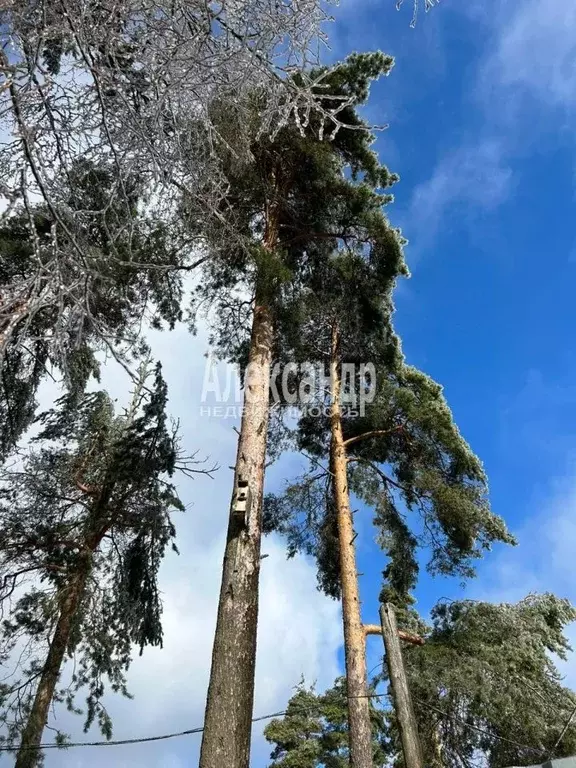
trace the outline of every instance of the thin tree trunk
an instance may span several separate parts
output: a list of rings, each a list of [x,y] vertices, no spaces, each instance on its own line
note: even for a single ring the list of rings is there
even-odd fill
[[[68,645],[74,619],[84,592],[90,568],[90,561],[87,556],[85,566],[76,575],[67,588],[62,598],[59,617],[50,644],[49,650],[38,685],[32,707],[22,734],[21,742],[14,768],[33,768],[37,765],[40,754],[39,747],[47,720],[49,711]]]
[[[93,503],[87,519],[82,542],[83,549],[78,568],[60,595],[60,612],[29,716],[23,731],[15,768],[33,768],[37,765],[40,754],[39,747],[47,720],[49,708],[54,696],[55,689],[70,639],[74,621],[83,597],[91,570],[94,552],[96,552],[112,523],[108,507],[114,484],[114,480],[97,489],[89,487],[83,483],[79,473],[75,479],[77,488],[85,494],[93,498]],[[134,395],[134,402],[141,392],[144,379],[142,379]],[[129,415],[129,424],[134,414]]]
[[[348,706],[351,768],[373,768],[372,743],[365,649],[365,633],[362,624],[355,554],[353,520],[350,505],[347,477],[347,459],[343,436],[340,398],[341,382],[338,361],[339,331],[335,325],[332,335],[331,368],[331,466],[338,524],[340,556],[340,566]]]
[[[251,722],[253,706],[258,612],[258,595],[262,526],[262,506],[269,412],[269,392],[273,328],[271,312],[257,292],[249,355],[250,376],[246,386],[234,481],[234,487],[223,566],[223,570],[200,759],[200,768],[248,768],[251,736]],[[237,495],[240,486],[247,498],[246,513],[238,511]]]

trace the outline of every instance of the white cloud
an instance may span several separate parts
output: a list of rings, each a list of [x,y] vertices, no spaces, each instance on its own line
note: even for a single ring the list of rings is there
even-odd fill
[[[511,189],[510,159],[532,153],[543,131],[566,132],[573,136],[576,113],[576,4],[562,0],[525,0],[519,3],[474,2],[465,4],[461,12],[487,36],[487,44],[479,57],[476,81],[469,87],[471,116],[477,119],[477,139],[466,141],[440,160],[431,178],[415,189],[410,209],[411,232],[415,232],[414,244],[431,244],[442,222],[457,206],[468,215],[489,210],[505,200]]]
[[[153,352],[162,362],[169,389],[171,414],[179,417],[186,450],[208,454],[222,466],[213,480],[203,477],[182,481],[180,489],[183,501],[191,506],[176,522],[181,556],[169,555],[162,568],[161,579],[165,607],[164,618],[165,640],[163,649],[146,649],[142,658],[136,658],[128,674],[129,688],[136,698],[132,702],[111,695],[106,703],[114,722],[114,737],[120,739],[182,731],[201,725],[203,721],[232,477],[229,467],[234,461],[236,446],[235,422],[224,419],[209,419],[200,413],[206,341],[181,329],[172,333],[152,334]],[[264,541],[263,551],[269,555],[262,563],[255,706],[255,716],[282,710],[301,676],[326,688],[339,673],[337,655],[342,638],[339,605],[317,592],[314,565],[302,558],[287,561],[282,541],[271,538]],[[67,752],[49,751],[46,756],[46,768],[89,768],[105,764],[111,768],[178,768],[197,764],[201,736],[191,735],[182,738],[143,745],[72,749]],[[104,369],[103,386],[121,401],[126,401],[127,377],[114,366]],[[57,723],[77,741],[101,739],[94,728],[88,736],[81,733],[81,718],[59,711]],[[270,749],[261,737],[264,722],[256,727],[252,764],[255,768],[266,765]]]
[[[526,372],[523,383],[507,407],[501,409],[501,420],[500,449],[513,455],[517,452],[518,446],[522,445],[524,461],[544,461],[557,466],[560,461],[562,468],[569,464],[575,454],[574,445],[574,435],[569,426],[567,415],[573,413],[576,407],[576,388],[570,375],[554,378],[544,375],[540,369],[532,369]]]
[[[513,9],[512,13],[504,6],[495,15],[497,34],[484,81],[487,97],[496,96],[496,105],[500,104],[504,95],[501,91],[515,90],[519,96],[529,94],[538,99],[541,103],[573,111],[576,106],[576,4],[561,0],[528,0],[521,3],[515,3],[507,7]]]
[[[195,546],[192,537],[184,547],[179,562],[165,578],[164,649],[150,649],[134,661],[129,676],[134,701],[109,698],[109,708],[115,723],[114,737],[119,739],[182,731],[201,725],[203,718],[220,578],[223,541],[219,535],[209,549]],[[302,676],[310,683],[317,679],[321,687],[330,685],[338,673],[336,656],[341,634],[338,606],[317,593],[314,569],[303,559],[287,561],[281,542],[267,540],[263,549],[269,554],[262,566],[255,705],[254,716],[281,711]],[[201,735],[189,735],[175,740],[143,745],[91,748],[49,753],[46,764],[52,766],[87,768],[101,764],[104,755],[109,768],[133,767],[156,768],[197,764]],[[261,737],[264,722],[255,727],[252,766],[262,765],[270,750]],[[74,738],[86,740],[76,729]]]
[[[449,213],[461,216],[471,216],[474,211],[487,211],[493,209],[505,201],[510,191],[512,179],[512,170],[506,165],[501,144],[493,139],[476,143],[472,142],[462,146],[444,156],[437,165],[431,177],[416,188],[412,198],[409,217],[414,244],[418,247],[434,239],[444,217]]]

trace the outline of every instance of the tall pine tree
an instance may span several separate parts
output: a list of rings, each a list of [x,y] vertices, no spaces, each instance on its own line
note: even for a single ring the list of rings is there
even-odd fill
[[[281,128],[273,142],[266,139],[250,140],[249,128],[242,129],[254,160],[246,166],[232,152],[223,157],[230,190],[217,215],[207,221],[204,210],[195,210],[193,200],[187,200],[187,213],[191,228],[206,233],[209,252],[198,294],[198,304],[208,303],[218,313],[213,342],[222,356],[239,365],[245,373],[245,397],[236,465],[200,762],[202,768],[220,768],[225,765],[248,766],[254,681],[260,559],[262,498],[270,407],[269,388],[272,362],[281,357],[281,325],[298,322],[294,315],[286,316],[285,308],[308,284],[311,275],[329,259],[339,240],[360,244],[370,237],[361,202],[366,195],[365,177],[373,188],[386,188],[394,179],[378,162],[370,147],[373,137],[355,109],[367,99],[370,80],[389,71],[393,60],[381,54],[355,55],[327,74],[317,95],[326,111],[337,111],[343,126],[335,132],[333,122],[326,120],[326,130],[332,130],[331,141],[322,141],[319,112],[299,113],[300,130],[293,125]],[[222,134],[233,142],[242,131],[233,121],[233,110],[221,109]],[[246,512],[236,513],[238,495],[247,497]],[[246,336],[246,324],[251,325],[250,337]]]
[[[502,521],[491,513],[486,497],[485,478],[480,464],[457,431],[438,384],[406,365],[391,324],[392,307],[391,292],[397,277],[405,272],[399,240],[366,190],[364,215],[370,222],[371,237],[353,251],[345,239],[331,260],[318,269],[309,291],[296,298],[291,312],[301,318],[295,334],[288,332],[284,347],[296,360],[316,360],[321,371],[330,371],[327,389],[319,376],[299,423],[296,437],[299,448],[311,457],[309,474],[287,488],[285,495],[266,499],[265,528],[287,534],[290,554],[300,549],[317,556],[320,586],[326,593],[342,599],[352,766],[360,768],[372,767],[370,721],[368,709],[365,640],[355,554],[355,534],[351,500],[351,492],[375,510],[375,523],[383,547],[390,559],[386,572],[385,597],[404,601],[417,576],[416,548],[425,541],[431,549],[430,566],[434,572],[472,574],[471,561],[495,541],[512,541]],[[368,379],[362,373],[362,364],[374,366]],[[408,518],[405,511],[420,514],[420,521]]]

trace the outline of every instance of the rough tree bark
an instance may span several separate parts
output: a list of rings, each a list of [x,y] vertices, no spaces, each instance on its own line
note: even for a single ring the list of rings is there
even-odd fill
[[[87,554],[83,566],[63,591],[59,616],[50,645],[48,654],[39,681],[34,700],[22,737],[14,768],[34,768],[38,763],[40,755],[39,747],[47,720],[49,711],[68,645],[75,616],[83,596],[90,570],[91,557]]]
[[[336,323],[332,331],[331,369],[331,440],[330,459],[338,524],[340,556],[340,569],[348,702],[350,758],[352,768],[373,768],[371,727],[367,680],[365,644],[365,632],[362,624],[355,554],[353,520],[350,504],[347,477],[347,458],[342,429],[342,419],[340,398],[341,386],[338,351],[339,333]]]
[[[257,289],[250,346],[248,377],[245,383],[244,405],[239,438],[232,499],[223,568],[199,768],[249,768],[257,635],[263,494],[270,401],[269,394],[273,331],[272,313],[267,305],[267,296]],[[276,242],[276,231],[269,217],[264,247],[273,248]],[[247,497],[246,513],[237,513],[237,496],[239,489]]]

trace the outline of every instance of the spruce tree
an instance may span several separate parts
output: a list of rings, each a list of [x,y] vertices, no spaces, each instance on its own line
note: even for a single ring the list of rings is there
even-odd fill
[[[431,625],[419,618],[413,610],[399,613],[404,626],[419,632],[424,640],[423,645],[404,645],[404,657],[426,765],[436,768],[466,768],[479,762],[491,768],[536,764],[552,757],[559,758],[573,754],[576,747],[576,728],[566,728],[576,705],[576,694],[564,686],[554,657],[565,659],[569,648],[565,628],[576,619],[576,611],[568,601],[549,594],[532,594],[517,603],[490,603],[470,600],[441,602],[432,610]],[[274,746],[269,767],[301,768],[340,767],[348,764],[346,692],[338,681],[334,688],[321,695],[301,688],[288,703],[286,715],[280,720],[274,720],[265,728],[265,736]],[[394,712],[385,693],[377,693],[371,713],[373,737],[385,753],[385,759],[379,755],[374,765],[392,764],[400,767],[404,764]],[[385,675],[375,678],[373,686],[387,679]]]
[[[405,363],[391,323],[392,308],[391,293],[397,277],[405,272],[400,240],[378,209],[372,209],[368,189],[364,203],[372,234],[352,255],[346,242],[317,273],[309,291],[296,298],[292,313],[301,315],[297,333],[287,333],[285,348],[297,360],[316,360],[320,369],[329,371],[329,384],[313,391],[303,409],[296,436],[298,447],[311,457],[309,473],[288,487],[283,496],[269,496],[265,508],[265,529],[287,534],[290,555],[301,549],[317,558],[320,587],[329,595],[342,598],[352,766],[364,768],[372,767],[370,724],[366,696],[365,628],[362,621],[355,553],[355,538],[351,492],[375,510],[375,526],[389,561],[383,598],[404,602],[418,575],[416,549],[425,541],[431,549],[430,564],[432,572],[473,574],[471,561],[495,541],[512,541],[501,519],[492,514],[487,501],[485,479],[481,465],[457,431],[439,386]],[[372,363],[371,381],[361,374],[361,364]],[[420,514],[419,523],[404,512]],[[351,377],[342,377],[348,366]]]
[[[4,470],[0,490],[0,595],[4,616],[1,626],[2,660],[10,668],[19,649],[17,672],[0,686],[0,703],[6,734],[2,741],[17,750],[17,768],[32,768],[40,758],[39,746],[52,702],[62,702],[74,712],[76,693],[86,689],[85,729],[96,721],[107,738],[111,737],[112,725],[102,702],[107,680],[111,690],[127,695],[125,675],[134,646],[161,645],[161,603],[157,580],[161,559],[176,535],[171,513],[184,510],[170,478],[177,469],[190,472],[204,469],[180,454],[177,435],[166,417],[167,390],[158,365],[151,383],[144,365],[127,411],[116,416],[112,399],[103,391],[60,399],[54,408],[39,417],[41,428],[28,455]],[[71,655],[76,660],[67,685],[58,686],[69,674],[62,666]]]
[[[299,113],[300,130],[293,126],[282,126],[274,140],[250,138],[250,131],[243,128],[254,160],[248,165],[239,162],[237,154],[224,153],[223,162],[230,189],[216,216],[207,220],[203,209],[196,209],[192,198],[185,202],[190,229],[206,233],[208,253],[196,303],[210,305],[218,319],[212,341],[222,357],[239,365],[244,372],[245,397],[237,457],[201,754],[201,768],[220,768],[225,765],[248,766],[254,681],[261,535],[261,513],[270,406],[269,387],[272,362],[281,358],[282,325],[298,323],[298,318],[285,310],[308,285],[310,275],[329,259],[339,240],[361,244],[369,237],[366,218],[356,215],[366,194],[364,177],[373,188],[385,188],[395,179],[378,162],[370,147],[373,137],[355,109],[367,99],[370,80],[389,71],[393,60],[381,54],[355,55],[327,74],[317,92],[326,112],[338,112],[342,125],[336,132],[333,121],[326,120],[326,131],[331,130],[330,141],[321,141],[322,126],[318,112]],[[221,131],[226,139],[238,129],[229,110],[222,108]],[[239,493],[247,498],[246,513],[235,514]],[[246,324],[252,324],[249,337],[246,333]]]

